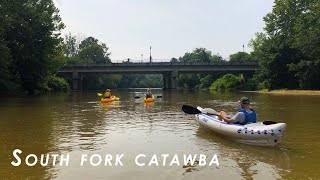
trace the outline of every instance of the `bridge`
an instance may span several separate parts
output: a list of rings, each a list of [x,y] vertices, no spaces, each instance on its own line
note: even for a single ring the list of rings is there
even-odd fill
[[[253,72],[258,69],[258,65],[256,62],[252,61],[232,62],[222,61],[220,62],[198,63],[169,62],[163,62],[141,63],[129,63],[131,62],[123,63],[95,64],[79,64],[67,65],[61,68],[58,72],[61,73],[72,73],[72,90],[78,90],[80,86],[79,85],[82,79],[84,74],[92,73],[115,74],[162,74],[163,80],[163,85],[164,89],[176,89],[177,85],[176,80],[178,73],[211,73],[215,72],[236,73],[242,73]]]

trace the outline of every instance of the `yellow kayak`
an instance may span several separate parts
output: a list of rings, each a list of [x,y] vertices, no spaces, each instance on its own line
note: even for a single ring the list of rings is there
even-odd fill
[[[117,100],[121,99],[115,96],[111,96],[110,98],[101,98],[101,103],[105,103],[112,102],[116,100]]]
[[[144,98],[144,102],[154,102],[154,96],[151,97],[153,98]]]

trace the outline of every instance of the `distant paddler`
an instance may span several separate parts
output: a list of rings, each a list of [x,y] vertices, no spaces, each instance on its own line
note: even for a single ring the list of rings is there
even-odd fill
[[[151,94],[151,90],[149,87],[147,90],[147,94],[146,92],[144,99],[144,102],[154,102],[154,97],[152,93]]]
[[[112,94],[111,96],[111,89],[109,88],[107,88],[104,94],[104,97],[102,98],[111,98]]]
[[[153,93],[152,95],[151,90],[152,89],[148,88],[146,93],[145,96],[146,99],[151,98],[153,97]]]

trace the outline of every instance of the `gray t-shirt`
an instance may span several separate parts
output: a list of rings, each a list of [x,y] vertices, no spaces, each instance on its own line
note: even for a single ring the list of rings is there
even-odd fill
[[[238,112],[230,119],[232,119],[232,123],[237,123],[235,122],[243,123],[245,120],[245,116],[243,112]]]

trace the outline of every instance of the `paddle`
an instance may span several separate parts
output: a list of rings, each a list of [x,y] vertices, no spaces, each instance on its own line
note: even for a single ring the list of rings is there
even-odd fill
[[[135,100],[136,99],[142,98],[139,96],[135,96]],[[160,96],[156,96],[156,98],[162,98],[162,95],[158,95]]]
[[[97,93],[97,96],[103,96],[103,94],[101,93]],[[121,99],[118,97],[115,98],[116,102],[117,101]]]
[[[196,108],[202,112],[202,113],[216,115],[219,113],[214,110],[215,109],[208,108],[204,108],[204,109],[199,106]]]
[[[214,110],[210,108],[204,108],[204,109],[200,107],[196,108],[191,106],[185,105],[183,105],[182,108],[183,111],[188,114],[199,114],[203,113],[204,114],[208,114],[217,115],[217,112]],[[266,125],[277,124],[277,122],[273,121],[264,121],[263,124]]]
[[[115,97],[115,101],[119,101],[120,99],[120,97]],[[114,96],[110,97],[111,98]],[[103,98],[104,99],[107,97]]]
[[[201,114],[202,112],[196,108],[192,107],[193,106],[183,105],[182,108],[183,111],[188,114]]]

